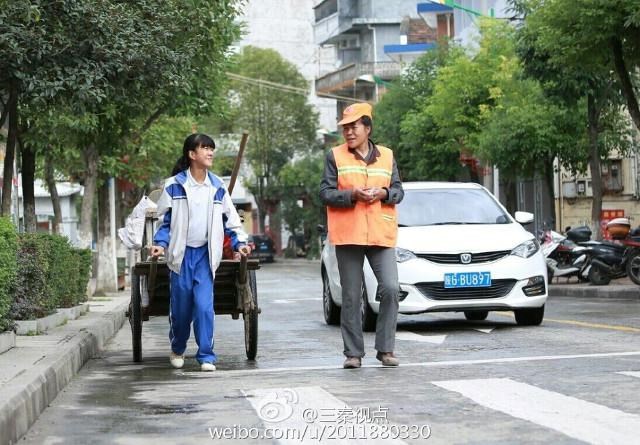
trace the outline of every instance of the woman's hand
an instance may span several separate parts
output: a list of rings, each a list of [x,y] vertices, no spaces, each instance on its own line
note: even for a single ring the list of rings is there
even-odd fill
[[[251,252],[251,247],[247,245],[243,245],[238,248],[238,252],[242,255],[244,256],[248,256]]]

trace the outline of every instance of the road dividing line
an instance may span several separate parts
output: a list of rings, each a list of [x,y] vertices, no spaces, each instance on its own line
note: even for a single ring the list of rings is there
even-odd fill
[[[471,328],[474,330],[485,333],[490,333],[495,329],[493,328]]]
[[[422,335],[407,331],[400,331],[396,333],[396,339],[406,341],[425,342],[435,344],[442,344],[445,340],[447,336],[445,335],[435,335],[430,336]]]
[[[640,378],[640,371],[624,371],[622,372],[618,372],[618,374],[620,374],[633,377]]]
[[[636,443],[640,434],[640,416],[543,389],[506,378],[482,379],[439,381],[431,382],[437,386],[458,393],[485,407],[550,428],[568,436],[592,444],[627,444]]]
[[[620,357],[629,357],[640,356],[640,351],[629,351],[625,352],[601,353],[540,356],[506,357],[502,358],[480,359],[435,361],[423,362],[402,362],[399,370],[410,367],[447,367],[492,364],[516,363],[529,362],[561,360],[588,359]],[[336,364],[332,365],[263,368],[230,370],[221,371],[215,375],[223,377],[233,375],[249,375],[275,373],[319,371],[335,371],[344,372],[341,361],[336,360]],[[363,363],[361,368],[377,368],[382,372],[400,372],[397,368],[387,367],[381,367],[380,363],[370,364]],[[210,379],[214,377],[204,373],[193,373]]]
[[[264,433],[269,435],[261,439],[272,439],[280,444],[320,444],[324,443],[337,444],[383,444],[406,445],[404,441],[388,436],[384,441],[382,437],[383,425],[389,426],[386,419],[387,411],[379,410],[376,417],[375,410],[353,409],[344,402],[318,386],[312,387],[272,388],[257,389],[243,392],[249,401],[264,425]]]

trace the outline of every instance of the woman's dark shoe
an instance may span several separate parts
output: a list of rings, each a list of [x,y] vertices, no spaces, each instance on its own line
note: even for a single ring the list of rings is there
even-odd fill
[[[399,362],[398,358],[396,358],[393,352],[378,352],[376,356],[377,360],[381,361],[383,366],[394,367],[395,367],[399,366]]]
[[[353,369],[360,368],[361,366],[361,358],[359,357],[347,357],[343,365],[344,370],[345,369]]]

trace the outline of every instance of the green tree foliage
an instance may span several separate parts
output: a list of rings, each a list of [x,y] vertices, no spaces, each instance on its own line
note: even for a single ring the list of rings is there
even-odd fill
[[[603,188],[600,165],[613,149],[622,154],[630,149],[630,125],[622,104],[624,85],[613,73],[611,42],[618,39],[610,34],[620,19],[619,13],[625,9],[621,2],[615,2],[611,10],[591,1],[569,2],[557,0],[546,2],[535,0],[512,1],[516,10],[526,18],[518,33],[518,51],[523,60],[526,74],[540,81],[547,96],[569,108],[573,107],[585,119],[582,128],[587,128],[580,141],[589,149],[585,153],[591,174],[593,192],[592,215],[592,225],[598,228],[602,205]],[[623,34],[627,32],[619,28],[615,33]],[[591,41],[599,41],[601,45],[593,46]],[[561,160],[566,160],[566,156],[560,156]],[[602,19],[603,23],[595,24]]]
[[[582,74],[588,76],[592,73],[604,69],[616,73],[621,95],[637,128],[640,129],[640,111],[638,107],[637,90],[638,86],[637,71],[640,66],[640,0],[613,0],[603,3],[597,0],[511,0],[513,7],[521,15],[526,17],[527,26],[542,31],[537,34],[537,46],[548,50],[547,54],[549,64],[579,67]]]
[[[428,52],[412,65],[402,77],[392,84],[375,108],[373,140],[393,149],[400,174],[403,180],[409,181],[422,180],[450,180],[456,178],[461,172],[457,151],[450,150],[446,145],[446,138],[439,135],[437,126],[431,117],[420,112],[427,103],[432,94],[433,83],[437,75],[438,70],[445,62],[451,49],[442,41],[436,50]]]
[[[272,88],[257,83],[234,81],[232,86],[231,99],[234,105],[234,113],[238,127],[251,132],[247,147],[246,156],[254,175],[247,186],[256,198],[260,213],[260,229],[264,231],[264,222],[266,214],[272,214],[286,191],[280,184],[278,172],[298,154],[308,152],[314,147],[317,125],[317,114],[307,102],[306,95]],[[235,58],[233,72],[246,78],[263,80],[299,88],[308,89],[308,83],[292,63],[288,62],[277,51],[248,46]]]
[[[307,256],[318,258],[320,251],[316,226],[325,219],[325,209],[319,198],[317,188],[321,180],[324,168],[324,153],[318,151],[314,153],[310,153],[296,162],[287,165],[279,172],[279,180],[284,191],[282,199],[282,217],[289,231],[295,236],[302,235],[309,248]]]

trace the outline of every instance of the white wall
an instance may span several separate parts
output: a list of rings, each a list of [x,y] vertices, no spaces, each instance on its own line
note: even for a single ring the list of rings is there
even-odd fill
[[[315,78],[335,69],[335,51],[333,47],[327,48],[320,48],[314,42],[313,26],[314,20],[314,0],[249,0],[244,8],[244,15],[241,19],[246,25],[246,34],[240,42],[240,47],[250,45],[263,48],[270,48],[276,50],[286,59],[295,64],[313,88]],[[309,95],[309,102],[315,106],[319,114],[319,126],[330,129],[335,128],[336,116],[336,107],[335,100],[321,99],[315,96],[315,90]]]

